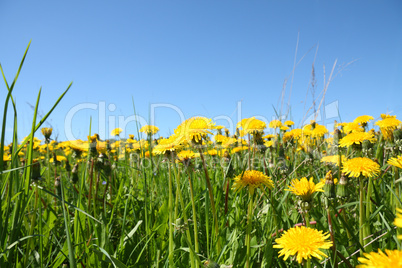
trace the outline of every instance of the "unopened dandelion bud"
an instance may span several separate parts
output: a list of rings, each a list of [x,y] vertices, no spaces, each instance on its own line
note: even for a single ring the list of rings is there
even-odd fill
[[[72,173],[71,182],[74,184],[78,182],[78,164],[75,164],[72,170]]]
[[[342,173],[341,177],[337,186],[337,190],[336,195],[341,198],[346,198],[348,195],[348,179],[345,173]]]
[[[374,147],[374,143],[373,143],[368,140],[364,140],[362,144],[362,148],[366,150],[368,150]]]
[[[33,160],[32,173],[32,180],[36,180],[40,179],[41,176],[40,171],[40,163],[35,160]]]
[[[335,198],[335,187],[334,180],[332,175],[332,171],[330,171],[326,174],[325,178],[324,193],[324,195],[329,199]]]
[[[300,207],[303,212],[307,212],[310,211],[311,207],[311,202],[302,201],[300,205]]]
[[[394,141],[397,142],[402,140],[402,129],[397,129],[393,131]]]
[[[60,177],[56,177],[55,180],[55,181],[54,185],[56,190],[56,194],[59,196],[61,196],[61,188]]]
[[[111,172],[112,167],[111,166],[110,162],[109,161],[105,161],[103,168],[104,171],[106,176],[109,176]]]
[[[48,143],[50,142],[50,137],[52,133],[52,128],[45,128],[47,127],[43,128],[42,127],[41,131],[45,138],[45,142]]]
[[[66,160],[65,168],[67,172],[70,172],[71,170],[71,166],[68,160]]]
[[[218,268],[221,266],[215,262],[211,260],[208,260],[204,262],[204,267],[209,268]]]
[[[225,129],[225,136],[228,137],[229,137],[229,131],[226,127]]]
[[[315,129],[316,125],[317,125],[315,121],[316,120],[311,120],[310,122],[312,129]]]
[[[341,131],[340,130],[336,128],[334,131],[334,143],[337,144],[339,143],[339,141],[342,137]]]
[[[279,147],[279,150],[278,155],[280,158],[284,158],[285,156],[284,147],[283,149],[282,143]]]

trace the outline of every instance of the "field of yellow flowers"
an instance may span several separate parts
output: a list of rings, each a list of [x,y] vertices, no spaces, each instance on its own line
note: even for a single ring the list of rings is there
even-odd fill
[[[291,120],[273,120],[268,124],[253,117],[238,121],[236,133],[232,133],[205,117],[189,118],[176,127],[173,134],[166,138],[157,138],[158,126],[142,126],[127,139],[120,138],[121,129],[114,129],[111,134],[115,138],[110,141],[90,132],[86,140],[55,141],[52,136],[52,129],[41,126],[67,92],[71,84],[45,117],[37,123],[36,114],[40,98],[39,94],[30,134],[22,140],[18,140],[16,108],[12,94],[19,72],[12,84],[6,83],[8,94],[5,99],[0,152],[3,156],[0,160],[0,267],[267,267],[402,267],[402,214],[400,170],[402,166],[402,123],[396,116],[383,114],[378,121],[368,115],[357,116],[353,122],[336,123],[333,133],[315,121],[297,128]],[[4,145],[8,105],[14,113],[14,131],[12,144]],[[143,132],[148,139],[137,139]]]

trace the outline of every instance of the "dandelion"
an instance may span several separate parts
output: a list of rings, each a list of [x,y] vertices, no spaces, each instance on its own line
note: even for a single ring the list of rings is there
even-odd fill
[[[402,228],[402,209],[398,208],[396,208],[397,210],[397,216],[394,221],[394,225],[400,228]],[[398,238],[402,240],[402,235],[399,235]]]
[[[292,179],[290,187],[288,185],[289,189],[285,189],[285,191],[290,191],[297,196],[299,196],[303,201],[307,202],[311,201],[312,197],[312,195],[316,192],[324,192],[323,188],[325,184],[326,183],[320,182],[316,184],[315,184],[312,176],[308,181],[306,177],[301,178],[300,180],[296,179]]]
[[[282,122],[279,120],[273,120],[269,123],[269,127],[272,128],[280,128],[282,126]]]
[[[299,128],[295,129],[293,129],[288,132],[286,132],[283,136],[283,140],[284,142],[292,140],[298,139],[302,136],[303,130]]]
[[[288,120],[284,122],[284,126],[285,125],[289,127],[294,125],[294,122],[290,120]]]
[[[111,136],[119,136],[120,134],[123,130],[120,128],[116,128],[111,131]]]
[[[304,260],[311,259],[312,256],[321,260],[322,256],[327,257],[328,256],[319,249],[329,249],[332,245],[332,241],[325,241],[331,235],[328,233],[323,234],[322,231],[302,226],[298,226],[285,231],[283,235],[279,238],[274,241],[278,244],[273,246],[275,248],[280,248],[279,257],[284,256],[284,261],[290,256],[296,255],[296,259],[300,264]]]
[[[341,123],[343,124],[342,128],[344,133],[359,132],[363,132],[364,130],[362,126],[357,123],[353,122],[349,122],[351,123]]]
[[[151,135],[151,136],[156,134],[159,130],[159,128],[155,126],[151,125],[145,125],[138,131],[140,132],[148,134],[146,135]]]
[[[401,156],[391,158],[388,160],[388,164],[390,164],[391,165],[402,169],[402,155],[399,155]]]
[[[363,115],[358,117],[352,122],[357,123],[363,126],[364,125],[366,125],[369,121],[374,119],[374,117],[367,115]]]
[[[57,155],[56,158],[53,157],[49,159],[49,162],[52,163],[54,162],[55,159],[57,162],[63,162],[67,161],[67,158],[65,156]]]
[[[381,132],[386,140],[391,140],[393,136],[393,132],[402,122],[399,120],[394,116],[390,117],[383,118],[382,120],[376,122],[375,125],[379,126],[381,131]]]
[[[41,131],[43,135],[45,138],[46,143],[49,143],[51,134],[52,134],[52,128],[47,128],[45,127],[41,129]]]
[[[267,176],[263,173],[259,171],[253,170],[246,170],[244,173],[239,175],[234,178],[234,183],[232,188],[236,191],[240,190],[246,187],[248,187],[250,194],[254,193],[254,190],[257,188],[263,189],[264,184],[268,189],[273,189],[274,185],[273,181]]]
[[[341,155],[341,163],[339,160],[339,155],[328,155],[330,156],[326,156],[322,157],[320,161],[325,163],[336,164],[334,165],[338,166],[342,163],[343,163],[347,160],[345,156]]]
[[[374,252],[367,253],[363,253],[364,257],[359,257],[358,260],[361,264],[356,267],[359,268],[365,268],[363,267],[372,268],[387,268],[402,267],[402,251],[398,250],[391,250],[385,249],[385,252],[381,251],[379,248],[378,253]]]
[[[191,118],[186,120],[179,125],[174,131],[175,134],[179,136],[184,136],[186,141],[189,142],[195,141],[196,143],[200,143],[202,142],[202,138],[206,137],[207,134],[213,134],[209,131],[213,129],[214,129],[215,125],[212,121],[213,120],[208,118],[202,117],[193,117]]]
[[[247,118],[240,121],[237,125],[238,128],[242,127],[244,132],[247,134],[251,134],[262,133],[263,131],[266,127],[266,123],[260,120],[255,118],[256,117],[250,117],[252,118]]]
[[[367,140],[372,143],[374,143],[376,140],[373,133],[367,132],[353,132],[343,137],[339,142],[339,146],[342,147],[347,147],[356,144],[361,144],[366,140]]]
[[[153,150],[154,153],[157,154],[166,154],[166,152],[172,152],[181,147],[182,137],[181,137],[177,135],[172,135],[167,139],[160,139],[158,145],[155,146]]]
[[[359,176],[368,177],[373,177],[378,175],[380,171],[380,167],[379,164],[368,158],[362,157],[358,157],[349,160],[344,163],[342,171],[346,173],[346,175],[353,177],[361,177]]]

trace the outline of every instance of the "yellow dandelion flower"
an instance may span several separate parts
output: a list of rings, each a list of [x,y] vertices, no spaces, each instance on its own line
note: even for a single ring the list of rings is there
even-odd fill
[[[280,128],[282,126],[282,122],[279,120],[275,120],[277,119],[273,120],[269,123],[269,127],[272,128]]]
[[[242,119],[237,125],[238,128],[242,127],[243,131],[247,134],[254,134],[260,132],[261,134],[266,127],[266,123],[260,120],[255,118],[256,117],[252,117],[250,118]]]
[[[274,141],[272,140],[267,140],[269,141],[265,141],[264,144],[266,147],[272,147],[274,143]]]
[[[232,151],[233,154],[236,153],[246,150],[248,150],[248,147],[245,147],[239,146],[232,149]]]
[[[319,249],[329,249],[332,245],[332,241],[325,241],[329,238],[330,234],[328,233],[323,234],[323,232],[318,230],[307,227],[301,226],[297,226],[299,227],[294,227],[285,232],[281,237],[274,241],[278,244],[273,246],[275,248],[280,248],[279,257],[284,255],[284,261],[290,256],[297,255],[296,259],[300,264],[303,260],[311,259],[312,256],[321,260],[322,256],[329,257]]]
[[[65,156],[57,155],[56,158],[57,162],[61,162],[65,161],[63,162],[67,161],[67,158]],[[50,163],[53,163],[54,161],[54,157],[51,157],[49,160]]]
[[[11,155],[6,154],[4,155],[3,156],[3,162],[11,161]]]
[[[111,136],[119,136],[120,134],[123,130],[120,128],[116,128],[111,131]]]
[[[219,143],[223,143],[230,138],[219,134],[216,134],[214,137],[215,142]]]
[[[228,138],[224,141],[222,142],[221,146],[224,148],[228,148],[230,147],[237,142],[237,139],[230,137]]]
[[[104,153],[104,155],[107,151],[108,147],[108,143],[105,141],[98,141],[96,145],[96,150],[100,153]]]
[[[339,155],[328,155],[330,156],[326,156],[322,157],[320,161],[325,163],[329,163],[334,164],[338,166],[340,165],[339,159]],[[347,160],[345,156],[341,155],[341,162],[343,163]]]
[[[395,157],[389,159],[387,163],[396,167],[401,168],[402,168],[402,155]]]
[[[396,115],[392,116],[387,114],[381,114],[381,118],[383,119],[390,118],[396,118]]]
[[[196,156],[196,155],[193,151],[189,150],[184,150],[182,151],[181,151],[177,154],[178,160],[182,162],[183,161],[195,158]]]
[[[139,132],[146,133],[148,135],[155,135],[159,130],[159,128],[155,126],[151,125],[144,125],[139,131]]]
[[[172,152],[181,147],[182,139],[184,137],[173,134],[169,138],[165,139],[160,139],[158,145],[155,146],[153,150],[154,153],[157,154],[164,154],[168,151]]]
[[[397,215],[396,215],[397,217],[395,218],[394,225],[400,228],[402,228],[402,209],[398,208],[396,208],[397,210]],[[402,235],[399,235],[398,238],[402,240]]]
[[[50,137],[52,133],[52,128],[48,128],[44,127],[45,128],[41,128],[41,131],[46,140],[49,141]]]
[[[343,172],[352,177],[358,177],[362,176],[367,177],[372,177],[377,176],[380,172],[380,165],[368,158],[362,157],[357,157],[352,159],[351,159],[344,162],[342,172]]]
[[[359,124],[354,122],[349,122],[351,123],[344,123],[344,124],[342,128],[344,133],[357,132],[363,132],[364,130]]]
[[[369,142],[373,143],[377,140],[376,139],[373,134],[374,133],[366,132],[352,132],[341,139],[339,142],[340,147],[346,147],[350,146],[354,144],[361,144],[366,140],[371,141]]]
[[[367,115],[363,115],[358,117],[352,122],[357,123],[361,125],[364,124],[367,124],[369,121],[374,119],[374,117]]]
[[[293,139],[298,139],[302,136],[303,130],[299,128],[295,129],[293,129],[288,132],[284,133],[283,138],[283,140],[284,142],[289,141]]]
[[[274,185],[273,181],[267,176],[263,173],[259,171],[253,170],[246,170],[244,173],[239,175],[234,178],[234,183],[232,188],[236,191],[238,191],[246,187],[248,187],[250,194],[253,194],[255,189],[258,188],[263,189],[264,184],[268,189],[273,189]]]
[[[393,132],[402,122],[394,117],[387,117],[377,122],[376,121],[375,125],[379,126],[381,131],[381,132],[386,140],[388,140],[392,138],[393,136]]]
[[[391,268],[402,267],[402,251],[400,250],[391,250],[385,249],[385,253],[380,249],[379,248],[378,252],[363,253],[364,257],[359,257],[358,260],[362,264],[355,266],[358,268]]]
[[[325,184],[325,183],[320,182],[316,184],[314,182],[312,176],[309,181],[306,177],[301,178],[300,180],[296,179],[292,179],[290,187],[288,185],[289,189],[285,189],[285,191],[290,191],[301,198],[303,201],[307,202],[311,201],[312,197],[312,195],[316,192],[324,192],[323,188]]]
[[[270,140],[276,137],[276,135],[272,134],[268,134],[262,137],[262,138]]]
[[[74,140],[69,142],[69,147],[73,150],[78,153],[83,152],[89,151],[88,150],[88,142],[85,142],[81,140]]]
[[[213,134],[208,130],[210,130],[214,129],[215,125],[216,124],[211,121],[213,120],[205,117],[193,117],[186,120],[179,125],[174,131],[174,133],[178,136],[183,136],[187,142],[190,142],[194,140],[196,143],[201,142],[203,137],[204,137],[208,134]]]
[[[279,130],[286,131],[290,129],[288,126],[283,126],[279,128],[281,129]]]
[[[314,137],[319,138],[324,136],[324,135],[328,133],[328,131],[326,127],[325,126],[316,124],[315,128],[313,129],[311,134],[313,138]]]
[[[294,122],[290,120],[288,120],[284,122],[284,125],[289,126],[289,127],[295,124],[294,123]]]

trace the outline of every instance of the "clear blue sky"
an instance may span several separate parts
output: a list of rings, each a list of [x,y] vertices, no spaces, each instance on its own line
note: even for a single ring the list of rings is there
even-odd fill
[[[160,135],[167,136],[180,122],[180,112],[187,118],[198,115],[214,118],[218,124],[230,126],[226,118],[230,118],[235,125],[239,117],[259,116],[271,120],[275,113],[273,106],[280,112],[282,88],[286,79],[282,113],[286,112],[289,102],[291,107],[290,118],[299,124],[305,115],[311,115],[312,96],[310,83],[312,65],[315,61],[317,98],[324,88],[324,65],[327,80],[336,59],[335,75],[328,88],[323,106],[327,106],[327,113],[321,112],[322,123],[327,124],[335,120],[349,121],[360,115],[367,114],[378,118],[381,113],[389,112],[402,118],[402,1],[291,1],[245,0],[134,0],[130,1],[0,1],[0,61],[10,84],[26,47],[32,39],[30,50],[13,94],[18,106],[19,134],[20,138],[29,133],[38,89],[42,87],[40,113],[46,113],[72,80],[73,86],[44,126],[52,126],[59,140],[70,138],[85,138],[89,131],[89,123],[92,116],[92,132],[104,133],[107,139],[111,129],[118,126],[119,117],[126,121],[124,136],[137,131],[133,119],[133,98],[137,114],[148,122],[154,106],[155,123],[161,130]],[[2,111],[7,88],[0,82],[0,108]],[[11,128],[11,117],[8,117],[8,135]],[[298,63],[292,76],[295,57]]]

